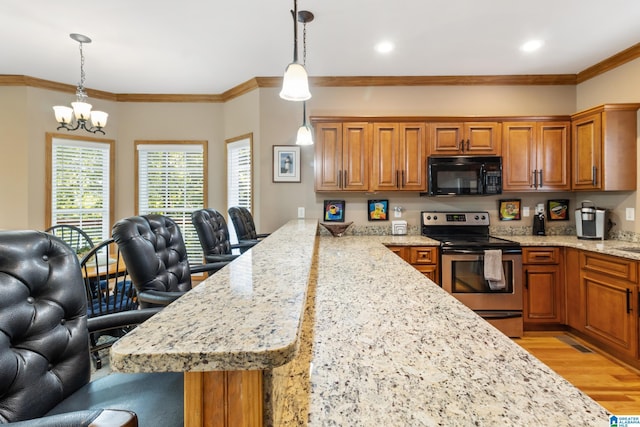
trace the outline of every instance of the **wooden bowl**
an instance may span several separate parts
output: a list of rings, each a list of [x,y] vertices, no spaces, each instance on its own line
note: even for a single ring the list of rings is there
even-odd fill
[[[352,220],[351,222],[345,223],[319,223],[324,227],[335,237],[339,237],[343,236],[348,227],[353,224]]]

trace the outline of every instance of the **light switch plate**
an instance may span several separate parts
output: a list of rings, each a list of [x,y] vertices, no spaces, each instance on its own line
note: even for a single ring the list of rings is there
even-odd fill
[[[635,219],[635,209],[631,207],[627,207],[629,208],[626,208],[626,220],[630,221],[634,221]]]

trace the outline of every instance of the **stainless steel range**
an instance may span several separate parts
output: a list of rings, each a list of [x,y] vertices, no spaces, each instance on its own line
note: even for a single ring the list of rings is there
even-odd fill
[[[425,211],[421,214],[421,226],[423,235],[440,241],[441,287],[510,337],[518,337],[522,335],[523,327],[522,251],[519,243],[490,236],[489,231],[489,212],[461,212]]]

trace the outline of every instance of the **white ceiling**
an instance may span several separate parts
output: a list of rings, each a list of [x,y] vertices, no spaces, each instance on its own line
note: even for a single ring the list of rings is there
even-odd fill
[[[69,33],[82,33],[93,39],[93,43],[84,46],[86,87],[116,93],[219,94],[254,77],[280,76],[292,58],[293,40],[292,0],[84,0],[2,0],[0,7],[0,74],[24,75],[74,85],[79,81],[80,58],[77,43],[69,38]],[[316,17],[307,27],[307,68],[311,76],[408,76],[530,74],[574,74],[640,42],[640,0],[298,0],[298,9],[312,11]],[[531,55],[519,51],[520,45],[532,37],[544,40],[544,47]],[[384,57],[374,51],[374,44],[388,39],[396,45],[396,50]],[[302,47],[302,25],[299,25],[299,40]]]

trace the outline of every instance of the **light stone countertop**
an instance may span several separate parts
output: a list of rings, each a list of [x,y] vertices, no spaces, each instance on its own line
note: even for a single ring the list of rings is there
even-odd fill
[[[608,414],[604,409],[382,245],[438,245],[435,241],[419,236],[348,236],[337,238],[316,236],[317,220],[294,220],[117,342],[110,351],[113,368],[125,372],[263,369],[265,377],[265,413],[267,426],[481,426],[512,425],[597,426],[608,425]]]
[[[523,246],[551,246],[568,247],[591,251],[625,258],[635,260],[640,260],[640,253],[637,253],[624,250],[622,248],[635,248],[640,252],[640,243],[617,240],[589,240],[579,239],[575,236],[558,235],[546,236],[524,236],[510,235],[506,236],[496,235],[498,237],[518,242]]]
[[[281,426],[497,426],[607,426],[609,414],[595,402],[387,249],[379,243],[390,243],[385,236],[346,236],[340,238],[320,237],[318,257],[311,276],[308,307],[303,328],[300,353],[293,362],[274,370],[274,383],[283,393],[273,425]]]

